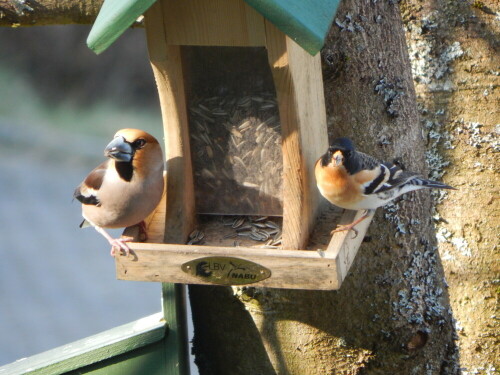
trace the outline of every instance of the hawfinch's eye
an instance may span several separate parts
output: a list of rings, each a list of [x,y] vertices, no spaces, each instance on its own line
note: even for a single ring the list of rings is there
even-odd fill
[[[136,150],[137,149],[143,148],[146,143],[146,141],[142,138],[140,138],[133,142],[133,146]]]

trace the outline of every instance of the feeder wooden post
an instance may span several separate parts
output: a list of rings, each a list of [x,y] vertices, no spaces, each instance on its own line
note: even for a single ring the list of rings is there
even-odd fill
[[[162,113],[165,142],[165,153],[167,164],[166,193],[166,209],[163,242],[168,243],[184,243],[193,228],[195,220],[194,191],[186,105],[180,45],[168,45],[165,40],[165,31],[164,20],[160,2],[158,2],[148,10],[146,20],[146,29],[150,59],[158,88]]]
[[[277,29],[271,22],[266,21],[266,39],[269,63],[272,71],[278,100],[283,141],[283,168],[284,172],[283,199],[283,249],[299,249],[305,247],[314,222],[318,205],[319,195],[314,176],[314,164],[318,157],[328,147],[322,74],[319,54],[313,57],[284,34]]]

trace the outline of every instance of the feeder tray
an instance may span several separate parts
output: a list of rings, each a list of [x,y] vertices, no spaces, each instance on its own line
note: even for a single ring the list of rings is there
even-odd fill
[[[331,236],[330,232],[336,223],[347,224],[360,217],[362,212],[347,211],[343,214],[330,206],[319,215],[308,245],[304,250],[289,250],[268,248],[260,242],[253,241],[240,236],[231,236],[236,230],[223,224],[224,219],[217,216],[204,216],[199,222],[198,230],[204,234],[204,245],[163,244],[163,223],[159,220],[166,212],[156,212],[147,224],[149,238],[148,243],[130,242],[131,255],[116,257],[116,273],[118,279],[126,280],[181,283],[185,284],[242,285],[292,289],[331,290],[339,289],[351,266],[371,221],[371,215],[356,226],[357,235],[353,232],[338,232]],[[137,238],[139,231],[137,227],[126,228],[125,235]],[[278,218],[268,218],[278,222]]]
[[[329,233],[337,223],[349,223],[362,213],[347,212],[341,218],[331,210],[318,216],[321,199],[314,176],[314,163],[328,147],[320,54],[313,56],[242,0],[159,0],[144,15],[150,59],[158,88],[162,113],[167,164],[166,193],[156,212],[149,218],[147,243],[130,242],[131,255],[115,258],[118,279],[194,284],[243,285],[304,289],[338,289],[348,272],[371,219],[367,218],[356,226],[357,232],[340,232],[331,237]],[[253,216],[272,215],[273,222],[278,222],[282,240],[279,248],[263,248],[261,242],[230,239],[221,214]],[[205,244],[185,245],[195,227],[205,234]],[[211,82],[202,74],[216,76]],[[130,235],[135,230],[128,228],[124,234]],[[237,78],[232,72],[244,74]],[[256,57],[244,57],[247,52]]]

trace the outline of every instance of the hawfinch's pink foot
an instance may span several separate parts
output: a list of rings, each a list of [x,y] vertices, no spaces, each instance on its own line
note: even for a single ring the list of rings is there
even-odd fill
[[[130,242],[134,239],[131,237],[122,237],[117,239],[113,239],[109,241],[111,245],[110,255],[114,257],[117,256],[122,255],[122,250],[124,251],[124,255],[127,256],[130,254],[130,249],[126,243],[126,242]]]

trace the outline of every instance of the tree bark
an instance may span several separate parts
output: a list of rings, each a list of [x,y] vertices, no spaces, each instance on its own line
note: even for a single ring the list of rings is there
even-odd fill
[[[412,63],[415,74],[419,106],[428,144],[427,154],[432,175],[437,178],[444,176],[446,182],[459,188],[450,199],[443,201],[438,207],[437,217],[442,218],[436,225],[439,241],[439,248],[449,285],[451,304],[456,322],[459,340],[461,365],[468,373],[492,373],[500,367],[498,299],[498,277],[500,273],[498,241],[500,218],[498,180],[500,161],[499,125],[500,113],[500,76],[498,61],[500,46],[500,24],[497,17],[500,7],[498,1],[450,2],[443,0],[428,1],[423,4],[415,0],[407,0],[402,5]]]
[[[369,233],[372,240],[363,244],[341,289],[333,292],[282,290],[255,288],[233,288],[191,286],[190,291],[195,329],[194,349],[201,374],[454,374],[459,372],[458,356],[444,273],[437,249],[429,191],[413,193],[378,211]],[[350,136],[361,150],[387,160],[400,158],[408,169],[426,173],[425,145],[420,124],[404,32],[398,6],[389,1],[344,0],[340,8],[323,52],[326,101],[330,136]]]
[[[91,24],[95,19],[101,7],[103,0],[85,0],[81,1],[67,0],[0,0],[0,26],[16,27],[23,26],[57,25],[68,24]]]

